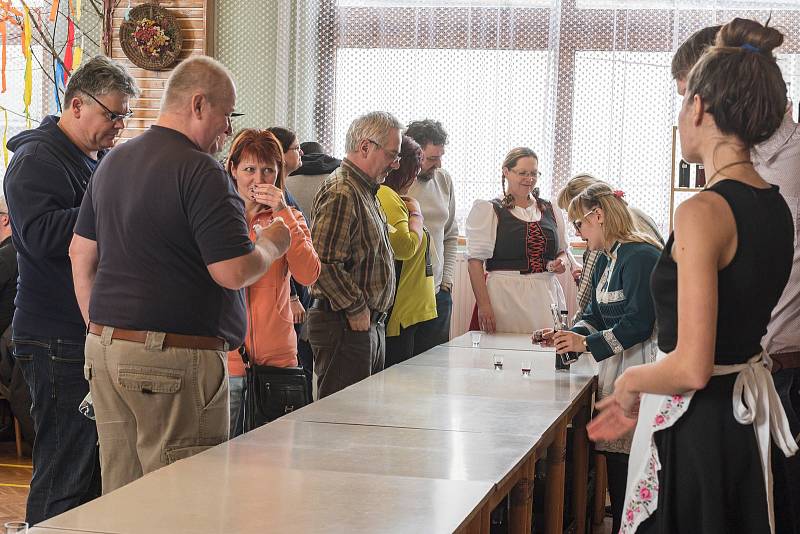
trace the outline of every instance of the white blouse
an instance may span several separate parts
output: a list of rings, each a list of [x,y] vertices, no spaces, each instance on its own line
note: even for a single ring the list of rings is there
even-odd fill
[[[494,207],[490,201],[478,199],[474,203],[472,208],[466,220],[467,258],[485,261],[493,256],[496,239],[498,220]],[[530,207],[526,208],[515,206],[510,210],[512,215],[526,222],[535,222],[541,220],[542,213],[534,202]],[[565,244],[569,243],[562,212],[557,206],[553,205],[553,210],[559,231],[558,253],[564,252]]]

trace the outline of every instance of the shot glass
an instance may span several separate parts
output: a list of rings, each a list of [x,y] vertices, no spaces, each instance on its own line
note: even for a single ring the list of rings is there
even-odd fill
[[[482,333],[481,331],[473,331],[469,334],[471,334],[472,347],[476,348],[480,346],[480,344]]]
[[[27,534],[29,526],[27,522],[16,521],[14,522],[8,522],[4,524],[5,534]]]
[[[531,368],[531,361],[529,360],[523,360],[521,363],[521,372],[523,377],[528,377],[530,376]]]
[[[499,371],[503,369],[503,367],[504,359],[502,355],[496,354],[493,357],[494,370]]]

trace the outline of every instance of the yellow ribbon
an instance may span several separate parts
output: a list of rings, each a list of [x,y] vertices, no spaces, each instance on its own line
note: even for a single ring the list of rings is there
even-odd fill
[[[25,63],[24,110],[27,122],[27,127],[30,128],[31,124],[29,110],[32,93],[32,74],[31,25],[30,12],[27,6],[24,7],[24,26],[22,46],[26,62]]]
[[[6,145],[7,141],[8,120],[8,116],[7,111],[3,108],[4,120],[4,127],[2,140],[4,163],[6,168],[8,167],[9,153]]]

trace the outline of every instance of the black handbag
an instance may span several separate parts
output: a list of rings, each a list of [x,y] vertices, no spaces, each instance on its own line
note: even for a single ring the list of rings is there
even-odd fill
[[[306,376],[302,367],[289,367],[285,368],[259,365],[252,363],[242,346],[240,353],[245,366],[246,376],[246,385],[244,395],[244,432],[247,432],[272,421],[311,402],[311,393],[308,389]]]

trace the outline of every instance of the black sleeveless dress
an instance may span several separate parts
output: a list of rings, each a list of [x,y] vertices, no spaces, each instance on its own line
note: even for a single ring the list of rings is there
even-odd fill
[[[757,534],[770,532],[763,473],[753,426],[736,422],[732,408],[733,385],[737,375],[712,376],[705,389],[695,392],[687,412],[672,426],[653,435],[661,464],[658,474],[659,494],[657,509],[639,528],[637,532],[665,534],[723,534],[740,533]],[[760,340],[765,334],[770,315],[787,282],[792,262],[794,229],[791,213],[778,188],[758,189],[734,180],[723,180],[701,194],[718,194],[724,198],[732,210],[737,230],[737,250],[731,263],[719,272],[717,332],[714,362],[719,365],[742,364],[761,351]],[[670,254],[674,238],[672,234],[652,275],[651,284],[656,310],[659,348],[666,353],[674,350],[677,342],[677,266]]]

